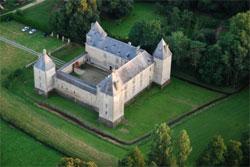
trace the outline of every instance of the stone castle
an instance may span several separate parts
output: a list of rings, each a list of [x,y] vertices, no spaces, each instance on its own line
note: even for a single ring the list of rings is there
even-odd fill
[[[122,42],[108,36],[98,22],[96,22],[91,25],[91,29],[86,35],[86,39],[85,48],[86,52],[70,61],[60,68],[57,69],[52,59],[47,54],[44,49],[43,54],[34,65],[34,81],[36,90],[41,94],[47,96],[50,91],[54,90],[58,93],[75,101],[90,107],[99,113],[99,120],[105,123],[109,126],[113,127],[119,123],[124,116],[124,105],[126,104],[139,93],[151,85],[152,82],[162,86],[166,85],[170,80],[172,54],[168,46],[162,38],[152,55],[139,47],[134,46],[129,43]]]

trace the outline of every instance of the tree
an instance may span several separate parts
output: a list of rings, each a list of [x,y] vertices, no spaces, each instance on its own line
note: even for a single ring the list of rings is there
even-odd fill
[[[124,166],[129,167],[144,167],[145,165],[144,157],[143,156],[141,152],[138,147],[135,147],[133,151],[126,156],[126,157],[119,161],[119,166],[124,167]]]
[[[240,82],[245,78],[249,76],[250,62],[250,11],[249,11],[245,13],[240,13],[230,19],[229,31],[221,35],[218,41],[218,43],[223,50],[222,54],[225,66],[225,73],[226,78],[225,79],[227,84],[229,85],[233,85],[234,87],[238,87]]]
[[[198,166],[220,166],[224,164],[225,164],[225,156],[227,148],[225,144],[224,143],[224,139],[220,136],[215,136],[209,144],[207,149],[202,153],[198,161]]]
[[[80,160],[82,159],[77,158],[67,157],[63,157],[60,162],[59,161],[58,167],[97,167],[97,165],[93,162],[91,161],[87,162]]]
[[[129,14],[131,11],[133,7],[133,0],[101,0],[100,10],[102,14],[106,15],[112,18],[116,18],[115,19],[123,17]]]
[[[242,143],[242,147],[243,157],[242,164],[240,165],[245,166],[250,166],[250,136],[249,136],[250,134],[248,130],[246,133],[243,133],[241,141]]]
[[[50,21],[52,26],[52,30],[56,33],[60,34],[61,35],[67,36],[71,38],[75,41],[83,43],[85,40],[85,35],[88,30],[89,30],[90,26],[91,23],[94,22],[99,19],[99,12],[97,9],[97,5],[96,0],[67,0],[69,1],[65,1],[63,5],[53,14]]]
[[[188,157],[190,154],[192,150],[191,143],[188,135],[186,130],[182,130],[179,137],[178,146],[178,165],[181,167],[185,166],[185,162],[187,161]]]
[[[153,141],[151,147],[151,149],[149,155],[149,162],[154,162],[159,166],[174,166],[176,162],[175,163],[175,158],[173,154],[173,147],[171,134],[171,130],[166,123],[163,123],[157,126],[152,134]]]
[[[149,51],[153,52],[157,45],[160,40],[164,35],[162,31],[162,27],[160,21],[152,20],[154,21],[143,21],[135,23],[131,29],[131,30],[129,33],[129,40],[136,45],[140,45],[141,46]]]
[[[233,140],[230,140],[227,148],[226,161],[227,166],[240,166],[241,162],[243,158],[243,154],[241,148],[241,142]]]

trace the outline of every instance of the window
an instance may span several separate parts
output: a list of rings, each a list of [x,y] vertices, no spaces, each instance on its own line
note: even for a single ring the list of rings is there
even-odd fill
[[[108,107],[106,103],[105,105],[106,109]]]
[[[107,111],[106,110],[105,115],[107,115]]]

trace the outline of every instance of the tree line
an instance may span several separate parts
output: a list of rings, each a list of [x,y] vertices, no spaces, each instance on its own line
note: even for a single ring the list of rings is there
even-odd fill
[[[227,20],[221,24],[222,20],[217,20],[210,17],[198,16],[191,11],[187,10],[180,10],[177,6],[170,9],[166,8],[166,20],[162,21],[157,20],[137,22],[132,28],[129,34],[129,40],[134,44],[142,46],[152,53],[155,47],[162,37],[164,37],[170,46],[170,48],[173,53],[173,69],[176,71],[180,71],[189,74],[206,83],[221,86],[230,86],[236,88],[238,87],[243,83],[247,82],[249,77],[250,57],[250,11],[239,13]]]

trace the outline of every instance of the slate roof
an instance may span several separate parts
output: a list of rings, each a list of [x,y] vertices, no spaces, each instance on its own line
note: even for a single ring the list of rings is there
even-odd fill
[[[172,54],[168,46],[162,38],[161,40],[157,46],[157,47],[154,52],[153,55],[154,57],[162,60],[163,59],[164,59],[169,56],[172,55]]]
[[[124,84],[134,77],[154,62],[152,57],[149,53],[144,50],[140,50],[140,51],[137,56],[130,61],[125,64],[115,71],[105,79],[99,83],[101,84],[97,85],[100,87],[100,91],[107,94],[112,95],[114,95],[117,90],[117,88],[119,88],[121,84]]]
[[[94,94],[98,93],[96,91],[96,86],[90,84],[85,82],[84,81],[80,79],[70,75],[70,74],[65,73],[61,71],[57,71],[56,73],[56,77],[69,83],[74,85],[75,86],[76,86],[93,94]]]
[[[100,87],[100,91],[109,95],[111,95],[111,96],[116,94],[116,92],[120,91],[121,85],[121,81],[116,71],[113,71],[110,75],[100,82],[98,86]]]
[[[107,34],[102,28],[99,24],[98,22],[97,22],[92,25],[91,29],[87,34],[87,44],[113,54],[122,58],[130,60],[136,56],[138,49],[137,47],[133,46],[130,44],[122,42],[113,38],[107,36]]]
[[[44,71],[48,70],[52,68],[55,68],[55,65],[53,61],[47,54],[45,49],[44,48],[42,56],[40,56],[40,57],[36,63],[35,62],[34,67],[38,68],[39,69]]]

